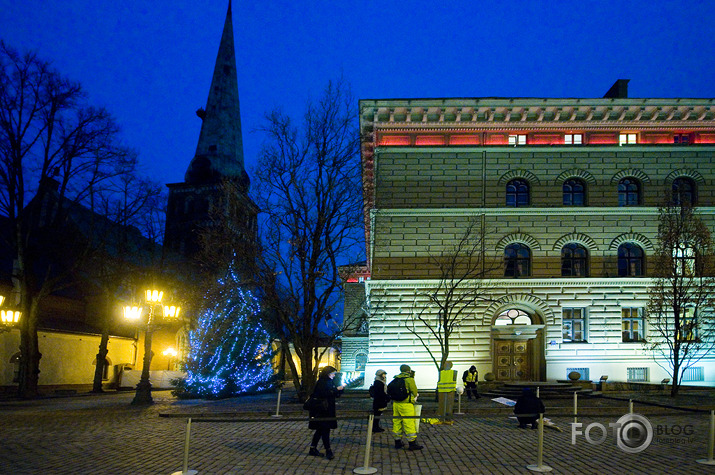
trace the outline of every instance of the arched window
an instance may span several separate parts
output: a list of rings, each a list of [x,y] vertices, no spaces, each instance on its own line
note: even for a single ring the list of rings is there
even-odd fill
[[[529,183],[523,179],[515,179],[508,182],[506,186],[506,206],[513,207],[528,206],[530,202],[530,196]]]
[[[19,377],[20,371],[20,359],[21,353],[17,352],[12,355],[9,361],[13,366],[13,378],[12,383],[20,383]]]
[[[515,325],[532,325],[532,319],[530,315],[522,310],[518,309],[510,309],[501,313],[496,319],[494,323],[496,326]]]
[[[588,277],[588,253],[585,247],[579,244],[573,243],[563,246],[561,253],[561,275],[565,277]]]
[[[672,188],[672,200],[675,205],[695,205],[697,200],[696,191],[696,186],[695,181],[688,177],[678,177],[673,181]]]
[[[639,182],[633,178],[624,178],[619,181],[618,186],[618,206],[636,206],[642,204],[641,193],[641,187]]]
[[[563,205],[568,206],[585,206],[585,194],[586,186],[584,181],[576,178],[566,180],[563,184]]]
[[[632,243],[624,243],[619,246],[618,251],[618,277],[636,277],[643,276],[644,272],[644,253],[641,247]]]
[[[530,250],[526,245],[519,243],[514,243],[506,246],[504,253],[505,257],[505,277],[526,277],[531,275],[531,268],[530,264],[531,256]]]
[[[361,352],[357,354],[356,353],[355,362],[355,371],[364,371],[366,366],[368,356],[365,352]]]
[[[111,361],[107,358],[105,356],[104,364],[102,370],[102,380],[105,381],[109,379],[109,370],[111,366]],[[95,359],[97,358],[93,359],[92,364],[96,366],[97,360]]]

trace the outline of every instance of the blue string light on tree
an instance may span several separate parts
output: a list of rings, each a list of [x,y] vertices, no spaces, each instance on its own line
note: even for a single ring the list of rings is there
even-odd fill
[[[205,398],[220,398],[270,389],[273,384],[273,371],[271,361],[271,339],[260,320],[260,304],[251,291],[244,287],[232,265],[225,278],[218,280],[218,290],[205,298],[205,309],[200,315],[195,329],[189,333],[190,352],[186,362],[187,377],[184,389],[187,394]]]

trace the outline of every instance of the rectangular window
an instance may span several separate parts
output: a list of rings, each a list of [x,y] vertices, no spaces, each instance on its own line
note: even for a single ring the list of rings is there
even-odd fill
[[[632,144],[636,144],[637,142],[637,134],[633,133],[621,133],[619,136],[619,145]]]
[[[509,145],[512,146],[517,146],[526,145],[526,135],[509,135]]]
[[[583,308],[563,308],[562,313],[562,334],[564,343],[573,342],[586,342],[586,310]]]
[[[690,135],[688,134],[675,134],[674,136],[673,143],[675,144],[688,145],[690,142]]]
[[[690,341],[694,341],[698,339],[698,332],[697,313],[695,309],[691,307],[682,309],[679,321],[680,325],[679,335],[682,340]]]
[[[640,342],[645,340],[644,323],[643,308],[622,308],[622,342]]]
[[[583,143],[583,134],[566,134],[565,137],[565,141],[564,143],[568,145],[582,145]]]
[[[641,367],[639,368],[627,368],[627,382],[649,382],[648,373],[648,368]]]

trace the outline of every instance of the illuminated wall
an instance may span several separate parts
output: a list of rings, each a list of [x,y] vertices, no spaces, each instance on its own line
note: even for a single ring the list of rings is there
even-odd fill
[[[471,220],[481,220],[487,229],[486,255],[503,263],[505,247],[515,243],[529,247],[531,271],[528,276],[505,278],[503,266],[492,272],[491,302],[474,306],[451,340],[450,359],[460,373],[475,363],[481,376],[495,369],[495,341],[505,335],[493,322],[503,309],[514,308],[529,312],[539,323],[531,330],[534,373],[539,379],[564,380],[572,368],[588,368],[592,379],[608,373],[610,381],[626,381],[641,371],[653,383],[667,377],[642,343],[624,341],[622,331],[623,309],[645,307],[649,282],[648,259],[656,244],[658,208],[678,177],[692,180],[697,190],[697,211],[715,233],[715,101],[711,99],[478,99],[361,100],[362,151],[368,267],[368,298],[371,310],[366,376],[381,368],[395,375],[403,362],[414,367],[419,387],[435,388],[438,373],[423,345],[404,327],[412,312],[429,310],[419,292],[436,284],[437,271],[429,265],[429,257],[452,245]],[[637,277],[618,277],[618,247],[627,242],[643,249],[645,272]],[[571,243],[586,249],[588,270],[584,277],[562,277],[562,249]],[[564,317],[572,309],[584,310],[586,338],[577,342],[564,341]],[[619,206],[618,184],[625,178],[639,183],[640,202],[632,206]],[[528,204],[507,207],[507,185],[515,179],[528,184]],[[564,205],[564,183],[575,178],[585,186],[584,205]],[[715,385],[715,356],[709,355],[698,364],[702,384]],[[508,338],[524,338],[515,331]],[[427,331],[420,335],[429,342]]]

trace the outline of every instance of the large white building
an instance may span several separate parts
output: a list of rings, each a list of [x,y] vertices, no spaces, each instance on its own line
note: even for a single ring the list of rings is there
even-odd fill
[[[460,372],[475,363],[482,379],[489,371],[499,380],[563,380],[575,369],[587,380],[609,375],[609,381],[659,382],[668,376],[647,348],[649,329],[643,314],[650,282],[649,259],[655,249],[659,206],[672,189],[691,198],[711,230],[715,232],[715,99],[628,99],[627,80],[618,80],[604,98],[477,98],[360,100],[367,262],[363,275],[349,285],[365,292],[365,305],[356,305],[354,296],[348,309],[365,308],[369,326],[367,333],[343,338],[343,369],[365,365],[366,381],[380,367],[394,374],[402,362],[417,370],[417,385],[434,388],[438,373],[425,348],[406,327],[412,316],[425,311],[424,294],[440,283],[429,257],[454,244],[471,222],[483,224],[488,233],[484,242],[484,256],[499,266],[489,274],[489,300],[474,304],[454,334],[449,358]],[[686,372],[683,384],[715,384],[715,357],[709,355]],[[424,331],[425,341],[435,344]]]

